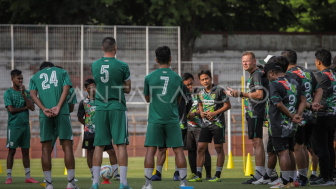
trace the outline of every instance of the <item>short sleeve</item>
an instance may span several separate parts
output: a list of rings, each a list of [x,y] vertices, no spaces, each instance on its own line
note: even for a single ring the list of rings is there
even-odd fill
[[[270,99],[270,103],[274,103],[272,104],[276,105],[282,101],[283,99],[280,94],[279,87],[278,87],[276,82],[271,82],[270,85],[270,95],[269,93]]]
[[[71,88],[69,91],[69,93],[67,99],[68,104],[76,104],[77,103],[77,99],[76,94],[74,88]]]
[[[148,79],[149,81],[148,77],[149,76],[147,76],[144,81],[144,89],[143,93],[145,96],[149,96],[149,86]]]
[[[11,92],[7,91],[4,93],[4,97],[5,107],[10,106],[14,105],[13,104],[10,93]]]
[[[325,90],[329,88],[331,85],[330,81],[327,75],[326,74],[322,74],[321,80],[320,83],[320,87]]]
[[[314,75],[314,74],[311,73],[311,78],[312,86],[312,90],[313,88],[315,92],[319,87],[320,89],[320,87]]]
[[[68,86],[72,87],[72,84],[69,76],[67,72],[64,70],[63,75],[63,87],[67,85],[70,85]]]
[[[219,94],[220,100],[224,103],[228,102],[229,101],[229,97],[225,94],[225,89],[221,88],[219,88]]]
[[[125,63],[123,67],[124,81],[127,81],[131,79],[130,73],[129,66]]]
[[[34,78],[33,76],[30,80],[29,89],[29,91],[34,90],[38,91],[37,90],[37,86],[35,84]]]
[[[262,83],[263,81],[261,75],[262,74],[254,74],[253,77],[254,86],[255,90],[262,90],[263,88],[263,83]]]
[[[79,104],[77,115],[78,118],[83,118],[85,115],[84,102],[82,99]]]

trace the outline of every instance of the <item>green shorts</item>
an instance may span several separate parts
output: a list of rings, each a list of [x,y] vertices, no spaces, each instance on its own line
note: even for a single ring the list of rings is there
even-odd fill
[[[19,147],[23,148],[24,149],[29,149],[30,147],[30,140],[31,136],[29,124],[21,127],[13,127],[9,126],[7,129],[7,143],[6,147],[8,148],[15,149]]]
[[[181,129],[179,123],[171,124],[164,124],[148,123],[145,142],[145,147],[153,146],[160,147],[182,147],[184,146],[183,142]]]
[[[116,110],[112,110],[106,111],[96,110],[95,115],[95,131],[94,146],[103,146],[111,144],[111,140],[113,139],[113,143],[117,145],[120,144],[129,144],[128,131],[127,111]]]
[[[70,116],[68,115],[58,115],[57,117],[49,118],[40,118],[40,141],[43,142],[53,140],[53,144],[57,137],[58,136],[60,140],[73,140],[73,134],[71,125]]]

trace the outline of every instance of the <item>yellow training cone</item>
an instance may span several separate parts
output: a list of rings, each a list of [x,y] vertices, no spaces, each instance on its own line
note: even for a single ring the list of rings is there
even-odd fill
[[[234,167],[232,155],[232,152],[230,151],[227,164],[227,169],[233,169]]]
[[[46,187],[46,183],[41,183],[40,185],[45,188]]]
[[[64,175],[67,175],[67,170],[65,166]]]
[[[1,162],[0,160],[0,175],[2,173],[2,169]]]
[[[251,176],[249,175],[254,174],[252,163],[250,154],[249,152],[247,158],[246,171],[245,172],[245,176]]]

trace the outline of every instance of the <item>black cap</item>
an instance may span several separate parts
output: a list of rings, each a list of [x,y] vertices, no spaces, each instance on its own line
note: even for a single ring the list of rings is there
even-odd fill
[[[281,62],[276,61],[277,58],[273,58],[275,59],[270,59],[264,67],[264,75],[263,73],[262,77],[267,77],[267,73],[271,70],[275,70],[279,71],[286,72],[287,69],[284,64],[279,63]]]

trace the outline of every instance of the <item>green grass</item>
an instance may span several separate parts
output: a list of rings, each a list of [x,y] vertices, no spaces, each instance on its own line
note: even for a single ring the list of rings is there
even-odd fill
[[[242,189],[266,188],[270,188],[266,185],[262,186],[242,185],[240,183],[250,178],[244,176],[243,167],[243,157],[234,157],[234,169],[226,169],[226,161],[222,174],[222,182],[218,183],[210,183],[205,180],[200,183],[188,183],[189,186],[194,186],[195,189],[204,189],[235,188]],[[13,180],[13,184],[8,185],[4,184],[6,179],[6,160],[0,160],[1,163],[2,173],[0,173],[0,189],[29,189],[33,188],[42,189],[43,187],[38,184],[24,184],[24,171],[22,161],[18,159],[15,159],[12,174]],[[129,185],[134,189],[140,189],[145,182],[144,175],[144,157],[133,157],[129,158],[128,179]],[[175,189],[179,188],[179,182],[173,181],[172,179],[175,167],[174,161],[175,157],[168,157],[168,171],[164,169],[162,175],[164,180],[160,182],[152,182],[153,188],[156,189]],[[76,177],[78,180],[77,185],[82,189],[88,189],[92,184],[90,171],[87,166],[85,158],[76,158]],[[52,159],[52,166],[53,164],[52,172],[53,184],[55,189],[66,188],[67,182],[67,176],[64,175],[64,164],[63,159]],[[31,174],[37,181],[43,181],[43,174],[40,159],[31,159]],[[100,189],[117,189],[120,183],[116,181],[112,181],[112,184],[104,185],[100,185]],[[215,174],[215,167],[216,157],[212,157],[212,174]],[[103,159],[103,165],[108,163],[108,159]],[[335,188],[333,187],[322,187],[325,188]],[[190,174],[189,169],[188,167],[188,174]]]

